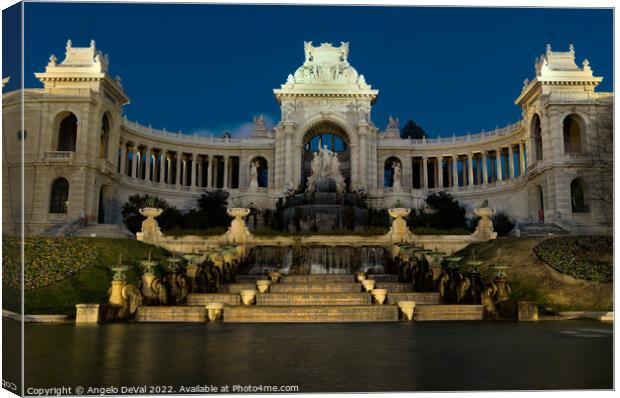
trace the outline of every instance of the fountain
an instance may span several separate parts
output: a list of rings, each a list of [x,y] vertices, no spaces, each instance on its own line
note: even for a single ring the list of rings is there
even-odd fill
[[[368,210],[364,195],[356,192],[347,192],[345,180],[341,173],[340,162],[336,153],[326,147],[321,147],[314,153],[311,163],[311,175],[307,178],[305,191],[294,193],[285,198],[278,207],[278,218],[281,228],[290,232],[327,232],[340,229],[347,229],[352,230],[361,229],[368,226]]]

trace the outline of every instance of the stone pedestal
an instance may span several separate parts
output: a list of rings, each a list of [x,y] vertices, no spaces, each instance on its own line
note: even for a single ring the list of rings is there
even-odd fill
[[[497,320],[526,321],[538,321],[538,310],[537,306],[534,302],[524,301],[504,301],[496,303]]]
[[[101,322],[102,320],[101,314],[103,305],[102,307],[100,304],[76,304],[76,324],[95,324]]]

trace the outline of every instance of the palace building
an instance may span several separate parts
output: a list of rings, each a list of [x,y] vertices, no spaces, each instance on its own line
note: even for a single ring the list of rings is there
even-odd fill
[[[487,200],[490,206],[507,213],[521,224],[546,223],[573,233],[611,232],[613,216],[613,94],[594,91],[603,78],[594,76],[587,59],[577,66],[572,45],[567,52],[552,51],[550,45],[535,63],[535,76],[525,83],[515,103],[523,112],[519,122],[489,132],[418,140],[400,139],[398,121],[391,118],[385,130],[375,126],[371,110],[379,94],[348,61],[349,44],[304,44],[304,63],[273,93],[281,109],[281,120],[270,130],[261,116],[255,117],[252,137],[239,139],[192,135],[159,130],[126,120],[122,108],[129,100],[119,79],[108,75],[108,57],[97,50],[93,40],[89,47],[75,48],[69,40],[62,62],[52,55],[43,73],[34,73],[44,87],[3,93],[3,226],[5,233],[19,233],[22,210],[26,234],[62,234],[67,226],[86,216],[101,224],[122,224],[121,207],[135,193],[158,196],[183,210],[191,208],[203,192],[214,189],[228,190],[232,203],[257,210],[274,209],[278,200],[296,192],[310,191],[308,184],[313,173],[313,159],[319,148],[336,157],[335,168],[345,192],[362,193],[370,208],[381,209],[399,205],[418,208],[430,192],[448,191],[470,210]],[[21,124],[22,98],[24,102],[24,130]]]

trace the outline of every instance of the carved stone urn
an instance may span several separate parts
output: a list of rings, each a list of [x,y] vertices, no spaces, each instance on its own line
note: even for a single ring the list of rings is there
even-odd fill
[[[410,213],[411,209],[405,208],[390,208],[388,211],[389,215],[394,218],[391,229],[389,233],[391,236],[392,241],[399,242],[406,241],[409,236],[410,232],[405,221],[404,217],[407,217]]]
[[[122,296],[122,291],[126,284],[126,277],[125,272],[130,268],[126,266],[119,266],[111,268],[114,273],[111,285],[109,300],[109,304],[116,306],[124,306],[124,300]]]
[[[371,279],[364,279],[366,280],[362,280],[361,283],[363,286],[366,292],[368,292],[372,291],[375,285],[375,280]]]
[[[491,218],[495,213],[495,209],[486,207],[482,207],[474,210],[475,214],[480,217],[480,219],[473,235],[483,239],[495,239],[498,233],[494,232],[493,225]]]
[[[410,321],[414,320],[413,319],[414,311],[416,305],[415,301],[398,301],[397,305],[401,312],[405,320]]]
[[[251,235],[243,218],[250,214],[250,209],[246,208],[231,208],[227,209],[227,213],[234,218],[229,229],[228,233],[229,241],[232,243],[244,243]]]
[[[155,218],[163,213],[163,209],[151,207],[139,208],[140,214],[147,218],[142,222],[141,230],[137,236],[139,240],[151,241],[161,237],[163,235],[161,231]]]
[[[280,280],[283,275],[281,272],[277,271],[271,271],[273,272],[268,272],[268,275],[271,280],[272,283],[276,283],[280,281]]]
[[[240,294],[243,304],[247,306],[250,305],[254,304],[256,298],[256,294],[257,294],[256,290],[251,290],[247,289],[249,290],[241,290]]]
[[[387,290],[385,289],[374,289],[370,291],[375,301],[378,305],[382,305],[384,302],[386,298],[387,294]]]
[[[224,307],[224,303],[215,302],[213,303],[207,303],[206,306],[207,313],[207,317],[210,322],[214,322],[220,320],[223,312]]]
[[[257,280],[256,283],[258,290],[261,293],[266,293],[269,289],[269,288],[272,283],[270,280]]]

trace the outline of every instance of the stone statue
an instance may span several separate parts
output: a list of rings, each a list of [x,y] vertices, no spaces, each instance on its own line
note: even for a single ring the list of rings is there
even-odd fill
[[[257,129],[266,129],[266,125],[263,114],[258,116],[259,117],[253,117],[254,128]]]
[[[319,146],[319,150],[313,154],[313,158],[311,164],[311,170],[312,174],[307,178],[306,189],[306,193],[312,193],[316,191],[316,184],[318,179],[330,179],[334,181],[336,185],[336,189],[337,193],[344,193],[346,188],[344,178],[340,171],[340,164],[337,153],[330,150],[327,145]]]
[[[250,163],[250,188],[258,188],[258,169],[260,164],[258,161],[254,161]]]
[[[402,190],[402,185],[401,181],[402,177],[402,173],[400,163],[396,162],[392,162],[393,174],[393,181],[392,188],[397,191],[398,191]]]
[[[461,303],[465,298],[471,286],[471,282],[469,278],[468,277],[464,277],[458,284],[457,291],[457,303]]]
[[[387,130],[398,130],[399,126],[399,119],[391,116],[389,116],[388,127],[387,125]]]
[[[481,303],[483,307],[486,319],[494,319],[496,310],[494,297],[496,293],[496,289],[495,285],[486,285],[482,291],[481,296]]]

